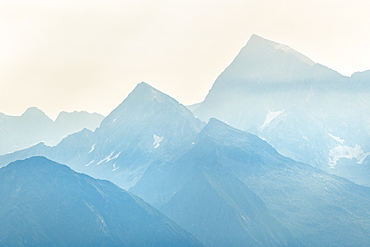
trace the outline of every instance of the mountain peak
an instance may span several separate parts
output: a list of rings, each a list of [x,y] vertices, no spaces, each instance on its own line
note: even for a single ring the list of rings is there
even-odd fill
[[[312,61],[312,60],[297,51],[286,45],[275,42],[264,38],[255,34],[253,34],[247,43],[247,44],[242,50],[246,49],[250,52],[253,51],[257,53],[260,57],[262,55],[266,56],[269,55],[264,53],[283,53],[279,55],[284,54],[289,55],[302,62],[311,66],[312,66],[316,63]]]
[[[171,97],[154,88],[146,83],[142,82],[135,87],[135,88],[122,103],[107,116],[103,121],[97,131],[100,133],[111,133],[114,129],[115,136],[111,137],[110,141],[116,138],[118,133],[131,136],[138,135],[138,138],[134,138],[136,143],[139,137],[145,136],[147,144],[153,147],[153,136],[164,139],[160,146],[165,146],[165,143],[170,143],[171,147],[176,147],[181,142],[186,139],[190,139],[198,133],[203,125],[199,120],[195,118],[191,111]],[[122,140],[122,135],[119,140]]]
[[[198,137],[202,140],[212,140],[212,141],[223,145],[242,146],[262,146],[266,149],[270,150],[273,148],[264,141],[258,137],[254,135],[237,129],[215,118],[211,118],[205,127],[203,128]]]
[[[143,116],[149,116],[150,114],[154,115],[177,114],[181,112],[182,115],[186,115],[190,117],[192,114],[189,110],[174,99],[168,95],[154,88],[145,82],[140,82],[122,103],[115,109],[104,119],[102,124],[109,122],[121,122],[118,120],[126,121],[131,118],[131,120],[135,119],[139,119],[143,120]]]
[[[147,83],[145,82],[141,82],[135,87],[134,91],[137,90],[148,90],[152,92],[153,93],[157,93],[160,91],[156,89]]]
[[[142,81],[143,82],[138,83],[136,87],[143,87],[153,89],[157,90],[155,88],[150,85],[146,82]]]
[[[239,130],[236,129],[219,120],[215,118],[211,118],[208,122],[206,126],[204,127],[204,131],[208,131],[206,132],[213,131],[218,132],[218,131],[222,132],[220,134],[225,131],[234,131],[238,132]]]
[[[43,111],[36,107],[30,107],[20,116],[46,116],[46,115]]]
[[[147,83],[146,82],[142,82],[138,84],[130,94],[128,98],[130,97],[132,98],[137,97],[142,99],[140,100],[158,100],[156,101],[170,100],[174,102],[178,103],[178,102],[169,96],[158,90],[153,87]]]
[[[205,135],[212,138],[224,139],[228,139],[234,137],[232,136],[238,135],[249,134],[240,130],[237,129],[215,118],[211,118],[206,125],[202,130],[199,135]]]
[[[217,90],[224,91],[234,87],[232,85],[245,87],[244,86],[260,84],[265,85],[275,84],[298,83],[305,81],[311,75],[315,68],[315,63],[304,55],[294,50],[288,46],[271,41],[254,34],[251,37],[247,43],[241,50],[232,62],[222,73],[215,82],[211,90]]]
[[[157,92],[159,91],[147,83],[145,82],[141,82],[139,83],[138,83],[132,92],[139,91],[146,91],[144,90],[148,91]]]
[[[15,171],[30,175],[30,176],[34,174],[45,174],[50,175],[50,171],[52,173],[55,169],[59,169],[59,170],[64,172],[65,173],[73,173],[72,169],[65,165],[62,165],[52,161],[47,158],[43,156],[35,156],[21,160],[18,160],[11,163],[7,166],[3,167],[2,169]],[[45,145],[42,143],[40,143],[36,145]]]
[[[277,44],[277,43],[266,39],[256,34],[252,34],[252,35],[249,40],[247,44],[265,43],[276,44]]]
[[[52,120],[41,110],[36,107],[29,107],[20,117],[33,119],[38,121],[42,120],[43,121],[52,122]]]

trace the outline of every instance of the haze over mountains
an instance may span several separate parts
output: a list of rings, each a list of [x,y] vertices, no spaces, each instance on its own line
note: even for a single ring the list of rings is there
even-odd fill
[[[54,177],[60,166],[50,160],[65,164],[75,170],[97,178],[108,180],[136,195],[129,195],[140,205],[148,209],[136,215],[135,209],[124,215],[142,219],[146,226],[161,224],[164,233],[187,246],[198,245],[197,239],[206,246],[367,246],[370,241],[370,188],[355,184],[347,179],[367,186],[370,174],[369,135],[370,131],[369,106],[369,72],[356,73],[351,78],[345,77],[321,65],[315,63],[305,56],[285,46],[254,35],[228,68],[219,77],[203,103],[192,107],[192,111],[205,122],[195,117],[191,111],[174,99],[143,82],[137,85],[125,100],[104,119],[95,131],[84,129],[65,138],[53,148],[42,143],[26,149],[0,156],[1,175],[3,171],[12,170],[13,175],[6,179],[4,186],[10,186],[18,176],[20,181],[29,179],[17,174],[20,164],[26,164],[35,168],[30,179],[51,183],[43,177]],[[78,191],[85,191],[92,183],[106,200],[102,202],[100,196],[93,196],[98,200],[88,201],[89,205],[114,201],[99,185],[109,183],[88,179],[91,183],[75,185]],[[42,185],[32,187],[46,205],[55,199]],[[134,221],[125,225],[133,236],[143,234],[150,243],[151,233],[141,233]],[[98,234],[108,234],[111,241],[121,241],[121,237],[97,227],[96,222],[91,224]],[[102,218],[111,219],[123,212],[113,207],[98,209],[108,214]],[[4,190],[3,200],[11,202],[19,187],[13,186],[11,190]],[[86,212],[85,204],[75,206],[90,216],[75,224],[82,225],[97,214]],[[152,223],[148,214],[155,212],[160,223]],[[109,230],[120,229],[121,218],[116,220]],[[53,167],[46,175],[38,174],[39,162],[43,170]],[[35,208],[29,211],[38,220],[45,219],[45,215],[35,214]],[[24,240],[21,231],[16,230],[9,234]],[[165,217],[140,200],[138,196],[172,220]],[[118,208],[131,207],[132,203],[127,201]],[[40,223],[36,229],[43,229],[46,223]],[[78,196],[71,190],[63,194]],[[39,157],[20,161],[33,156],[44,156],[49,159]],[[53,239],[52,243],[61,243],[61,239]],[[338,174],[345,178],[332,175],[327,172]],[[117,188],[122,195],[128,193]],[[25,205],[22,199],[17,205]],[[76,174],[69,169],[68,174]]]
[[[234,60],[217,79],[203,102],[193,111],[196,116],[205,121],[212,117],[222,120],[235,127],[257,135],[266,140],[281,153],[296,160],[310,164],[335,174],[341,175],[361,184],[369,185],[368,173],[361,177],[348,173],[349,170],[356,171],[363,168],[366,157],[370,155],[370,82],[370,76],[369,71],[354,74],[350,79],[322,65],[315,63],[305,56],[287,46],[253,35]]]
[[[183,147],[189,144],[204,125],[200,120],[196,119],[190,111],[175,100],[145,83],[140,83],[126,99],[102,121],[101,125],[93,132],[86,129],[67,137],[54,147],[48,147],[42,144],[11,154],[0,157],[4,164],[8,162],[26,158],[36,155],[42,155],[59,162],[67,164],[77,171],[86,173],[97,178],[108,179],[125,189],[132,187],[140,178],[151,163],[169,159]]]
[[[20,116],[10,116],[0,113],[0,155],[2,154],[9,153],[29,147],[41,142],[52,146],[58,144],[62,139],[70,134],[77,132],[85,128],[93,130],[99,126],[104,117],[101,115],[96,113],[78,112],[66,113],[68,112],[61,112],[55,121],[51,120],[46,114],[36,107],[30,107]]]
[[[0,170],[0,196],[1,200],[0,219],[2,223],[0,230],[0,242],[2,246],[202,246],[197,240],[159,212],[137,197],[121,189],[107,181],[97,180],[83,174],[78,174],[66,166],[61,165],[42,157],[33,157],[26,160],[14,162]]]
[[[239,247],[248,236],[259,244],[248,242],[249,245],[274,246],[298,246],[300,242],[295,242],[290,236],[301,242],[303,246],[365,246],[369,239],[370,210],[368,206],[370,202],[370,189],[356,185],[347,180],[329,174],[305,164],[299,163],[280,155],[268,144],[256,136],[235,129],[215,119],[211,119],[194,141],[193,145],[181,156],[165,164],[161,163],[147,170],[143,177],[131,191],[158,208],[185,229],[209,246],[225,246],[231,235],[235,245]],[[291,232],[284,231],[283,225]],[[233,229],[232,234],[227,230]]]

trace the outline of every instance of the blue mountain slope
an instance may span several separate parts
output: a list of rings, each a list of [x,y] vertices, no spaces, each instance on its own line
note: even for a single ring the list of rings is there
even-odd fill
[[[83,174],[76,173],[66,166],[58,164],[43,157],[34,157],[21,161],[17,161],[0,169],[0,198],[1,202],[0,215],[1,226],[0,231],[0,242],[2,246],[202,246],[199,242],[163,215],[137,197],[119,188],[108,181],[96,180]]]
[[[150,168],[131,191],[143,197],[147,201],[154,205],[176,222],[207,245],[212,246],[223,246],[227,245],[236,246],[300,246],[299,241],[294,238],[287,228],[283,227],[275,218],[271,216],[263,201],[232,173],[219,162],[220,156],[214,150],[215,146],[229,147],[233,148],[238,147],[249,150],[251,146],[264,152],[271,153],[278,155],[274,149],[265,144],[269,149],[258,148],[258,137],[243,132],[230,134],[227,128],[222,125],[219,128],[217,120],[212,119],[200,133],[191,146],[182,156],[169,163],[160,163]],[[250,147],[245,145],[245,134],[248,138]],[[214,144],[213,140],[219,136],[221,136]],[[224,135],[229,137],[223,140]]]
[[[251,134],[233,128],[215,119],[211,119],[194,141],[193,145],[180,157],[169,163],[161,163],[149,170],[131,191],[157,207],[202,241],[212,240],[216,243],[222,243],[231,235],[235,241],[242,241],[237,237],[239,229],[243,229],[247,232],[239,236],[250,237],[257,243],[247,242],[252,245],[291,245],[295,238],[306,246],[366,246],[370,240],[370,208],[370,189],[355,184],[345,179],[331,175],[311,166],[294,161],[281,155],[266,142]],[[217,220],[224,223],[215,226]],[[286,228],[292,233],[283,232]],[[219,232],[225,232],[224,236]],[[233,229],[232,233],[227,231]]]

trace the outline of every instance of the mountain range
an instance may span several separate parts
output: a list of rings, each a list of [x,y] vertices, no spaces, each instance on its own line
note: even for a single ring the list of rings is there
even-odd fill
[[[213,118],[205,125],[193,116],[189,110],[170,97],[145,83],[140,83],[133,91],[111,114],[104,119],[100,127],[94,132],[84,130],[67,137],[55,147],[50,147],[40,144],[28,149],[0,157],[0,163],[5,164],[11,160],[22,159],[36,155],[42,155],[94,176],[110,180],[134,193],[165,214],[207,246],[223,246],[227,243],[238,245],[263,246],[347,246],[353,244],[364,247],[370,241],[368,227],[370,223],[369,218],[370,189],[356,185],[349,181],[329,174],[312,166],[294,161],[281,155],[265,141],[254,135],[235,129]]]
[[[88,113],[83,111],[79,112],[73,112],[69,113],[65,112],[61,112],[55,121],[49,118],[46,114],[36,107],[30,107],[20,116],[10,116],[0,113],[0,155],[13,152],[19,150],[30,147],[40,142],[44,142],[46,145],[50,145],[52,146],[58,144],[62,139],[70,134],[77,132],[85,128],[93,130],[99,126],[104,117],[102,115],[95,113]]]
[[[287,46],[254,35],[231,64],[218,78],[204,101],[190,108],[194,113],[171,97],[143,82],[137,85],[124,101],[105,118],[95,131],[84,129],[68,136],[55,146],[48,146],[43,143],[13,153],[0,156],[1,172],[18,163],[55,163],[46,159],[65,164],[75,170],[96,178],[108,180],[138,196],[168,217],[171,226],[178,227],[176,232],[187,239],[189,245],[199,244],[191,235],[207,246],[367,246],[370,241],[370,188],[363,186],[368,184],[370,159],[369,154],[369,103],[368,72],[357,73],[349,78],[314,62],[305,56]],[[4,202],[17,192],[14,188],[11,193],[4,195]],[[133,235],[138,234],[136,226],[129,226]],[[114,215],[120,213],[109,208],[105,210]],[[33,156],[45,156],[20,161]],[[37,188],[43,193],[44,185]],[[30,173],[30,179],[38,174]],[[54,170],[48,176],[53,177]]]
[[[175,100],[143,82],[139,84],[126,99],[103,120],[100,126],[93,132],[86,129],[66,137],[57,146],[49,147],[42,143],[21,151],[2,156],[0,164],[4,165],[9,162],[30,157],[36,155],[42,155],[59,162],[67,164],[76,171],[86,173],[94,177],[112,181],[124,189],[129,189],[140,179],[150,164],[163,160],[168,160],[186,145],[190,144],[192,140],[205,124],[196,119],[190,111]]]
[[[281,155],[267,143],[256,136],[233,128],[215,119],[211,119],[194,141],[193,145],[179,157],[166,164],[161,163],[147,171],[142,178],[131,191],[159,209],[185,229],[209,246],[224,246],[231,235],[235,246],[243,245],[240,236],[249,236],[259,244],[248,242],[251,246],[312,246],[366,246],[369,240],[370,233],[367,229],[370,223],[370,189],[355,184],[345,179],[330,174],[306,164],[294,161]],[[240,229],[247,230],[242,234],[238,235]],[[232,228],[232,233],[227,231]]]

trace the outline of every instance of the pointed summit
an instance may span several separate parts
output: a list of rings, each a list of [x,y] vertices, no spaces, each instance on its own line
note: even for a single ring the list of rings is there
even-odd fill
[[[215,118],[211,118],[207,124],[203,129],[200,134],[206,135],[208,136],[212,136],[216,137],[225,138],[232,136],[236,134],[241,134],[245,132],[243,132],[234,128],[219,120]]]
[[[145,82],[140,82],[123,102],[104,119],[101,126],[103,127],[107,125],[120,124],[127,121],[134,122],[136,121],[141,122],[147,121],[153,125],[156,121],[154,120],[162,121],[166,119],[170,120],[181,116],[183,118],[193,119],[194,117],[188,109],[171,97],[154,88]]]
[[[147,97],[147,99],[159,97],[163,96],[164,94],[158,90],[151,86],[145,82],[141,82],[136,86],[130,95],[131,95],[131,97],[135,96],[142,97],[149,96],[151,97]]]
[[[147,132],[151,139],[154,135],[162,137],[163,135],[172,136],[176,133],[181,133],[181,135],[191,132],[194,134],[199,132],[202,126],[200,120],[196,119],[190,111],[184,106],[168,95],[163,93],[144,82],[142,82],[135,87],[135,88],[121,104],[115,109],[104,119],[98,132],[105,132],[114,133],[115,137],[119,133],[131,134],[136,133],[141,135],[146,132]]]
[[[230,79],[231,76],[235,80],[263,81],[284,82],[292,80],[299,81],[305,78],[301,75],[306,75],[315,63],[307,57],[300,53],[285,45],[274,42],[263,38],[257,35],[253,35],[244,47],[243,47],[237,56],[227,69],[222,73],[219,79],[226,76]]]
[[[230,147],[240,147],[244,149],[255,150],[265,150],[269,152],[276,153],[276,152],[268,143],[256,136],[252,134],[242,131],[231,126],[215,118],[211,118],[207,124],[198,135],[198,141],[203,142],[212,142],[218,145],[226,145]]]
[[[91,152],[88,153],[84,164],[80,171],[88,170],[87,173],[96,177],[110,179],[114,177],[113,181],[123,188],[130,188],[138,181],[152,161],[158,159],[166,159],[173,155],[185,146],[191,143],[203,126],[203,123],[198,119],[184,106],[172,98],[147,84],[142,82],[136,86],[126,99],[103,120],[99,128],[95,131],[94,135],[95,143],[91,143]],[[96,165],[84,166],[91,161]]]
[[[46,119],[51,120],[44,112],[36,107],[29,107],[21,116],[21,117],[25,117],[39,119]]]
[[[307,57],[300,53],[285,45],[265,39],[257,35],[253,35],[247,43],[241,50],[232,62],[220,75],[216,80],[203,103],[194,111],[195,115],[206,121],[212,117],[227,121],[233,126],[257,134],[256,129],[245,129],[244,126],[245,121],[251,123],[257,121],[263,123],[265,117],[259,116],[256,118],[252,117],[251,113],[245,114],[238,114],[238,122],[243,122],[244,125],[235,125],[233,110],[231,110],[236,108],[240,110],[245,109],[243,106],[251,104],[258,95],[266,93],[274,95],[277,92],[299,92],[311,87],[315,83],[320,86],[322,78],[331,79],[338,75],[333,75],[331,70],[320,67]],[[277,105],[265,99],[258,107],[263,109],[255,110],[256,114],[268,111],[277,107]],[[284,110],[279,107],[276,111]]]
[[[270,40],[268,40],[258,35],[254,34],[253,34],[248,41],[246,45],[246,46],[257,45],[273,45],[277,44],[277,43]]]
[[[145,82],[140,82],[134,89],[125,100],[124,102],[135,102],[135,104],[145,104],[149,102],[158,103],[164,103],[174,105],[172,106],[177,107],[181,104],[180,103],[168,95],[158,90],[147,83]],[[116,107],[119,108],[120,106]]]
[[[294,57],[299,61],[307,64],[312,66],[316,63],[314,62],[306,56],[298,52],[286,45],[282,44],[272,41],[268,40],[257,35],[253,34],[247,44],[242,50],[247,49],[256,51],[257,50],[262,53],[270,52],[271,53],[278,53],[280,52],[284,54],[285,53],[289,54]]]

